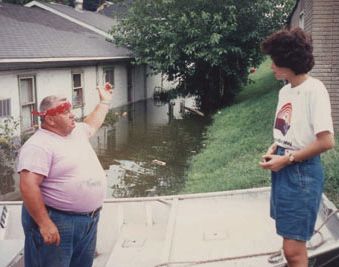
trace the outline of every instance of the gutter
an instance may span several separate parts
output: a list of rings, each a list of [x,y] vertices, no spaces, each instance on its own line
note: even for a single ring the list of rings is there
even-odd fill
[[[296,0],[296,2],[290,14],[287,19],[286,24],[289,29],[290,26],[291,20],[294,13],[297,8],[300,1],[301,0]]]
[[[133,59],[130,57],[100,57],[102,58],[94,57],[90,57],[86,58],[34,58],[28,59],[30,58],[16,59],[0,59],[0,73],[3,71],[23,70],[27,70],[47,68],[57,68],[74,67],[78,67],[93,66],[99,64],[107,64],[118,63],[129,62]]]
[[[115,60],[119,60],[130,59],[134,57],[126,56],[119,56],[117,57],[71,57],[51,58],[18,58],[4,59],[0,59],[0,64],[13,63],[38,63],[59,62],[67,62],[78,61],[76,62],[83,61],[100,61]]]

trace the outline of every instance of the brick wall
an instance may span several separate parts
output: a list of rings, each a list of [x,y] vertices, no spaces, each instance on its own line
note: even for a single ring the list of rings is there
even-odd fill
[[[299,20],[300,12],[304,11],[304,29],[312,34],[315,60],[315,66],[311,72],[311,75],[323,81],[329,92],[331,100],[333,121],[334,120],[335,129],[339,132],[339,0],[300,0],[291,20],[291,27],[295,27],[299,25]]]
[[[333,0],[334,4],[332,8],[333,13],[332,26],[332,30],[333,34],[332,39],[332,59],[331,63],[332,67],[331,88],[331,93],[333,96],[333,100],[334,112],[336,124],[336,130],[339,131],[339,0]]]

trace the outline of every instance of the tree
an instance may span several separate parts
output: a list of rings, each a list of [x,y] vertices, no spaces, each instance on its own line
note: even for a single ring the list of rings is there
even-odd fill
[[[13,167],[15,158],[20,147],[21,146],[19,138],[16,136],[16,132],[19,125],[19,122],[10,117],[11,118],[5,118],[0,125],[0,181],[2,186],[0,188],[0,194],[4,194],[14,190],[14,181],[13,177],[14,171]]]
[[[249,67],[258,65],[263,57],[260,51],[260,43],[269,33],[283,26],[295,2],[291,0],[215,0],[211,1],[201,0],[135,0],[132,5],[126,18],[117,26],[113,27],[112,33],[117,45],[125,46],[134,52],[136,64],[148,64],[157,72],[166,73],[170,79],[179,79],[180,83],[179,88],[184,92],[200,95],[202,108],[206,109],[231,103],[241,84],[247,81]]]

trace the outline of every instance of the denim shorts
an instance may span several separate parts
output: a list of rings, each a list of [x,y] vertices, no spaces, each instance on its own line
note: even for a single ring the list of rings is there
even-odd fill
[[[275,221],[277,234],[287,239],[306,241],[312,237],[319,208],[323,189],[324,176],[319,155],[304,161],[291,164],[276,172],[272,172],[272,182],[270,208],[270,215]],[[276,154],[281,155],[285,155],[285,148],[278,147]]]

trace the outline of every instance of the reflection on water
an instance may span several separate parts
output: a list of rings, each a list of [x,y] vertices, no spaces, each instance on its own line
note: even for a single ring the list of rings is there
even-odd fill
[[[19,176],[14,170],[14,162],[0,162],[0,201],[7,200],[21,200],[21,196],[18,187]]]
[[[185,171],[189,165],[189,160],[201,147],[202,134],[209,119],[192,113],[188,113],[184,106],[194,108],[194,98],[173,100],[169,103],[163,104],[155,102],[151,99],[131,104],[111,111],[117,116],[117,120],[113,125],[102,127],[97,134],[91,141],[108,176],[108,197],[128,197],[173,194],[178,192],[182,188],[185,178]]]
[[[1,163],[0,167],[1,168],[0,172],[1,174],[0,183],[0,192],[2,195],[7,194],[15,190],[14,186],[15,184],[15,182],[13,178],[14,173],[13,172],[13,168],[7,166],[3,166]]]

